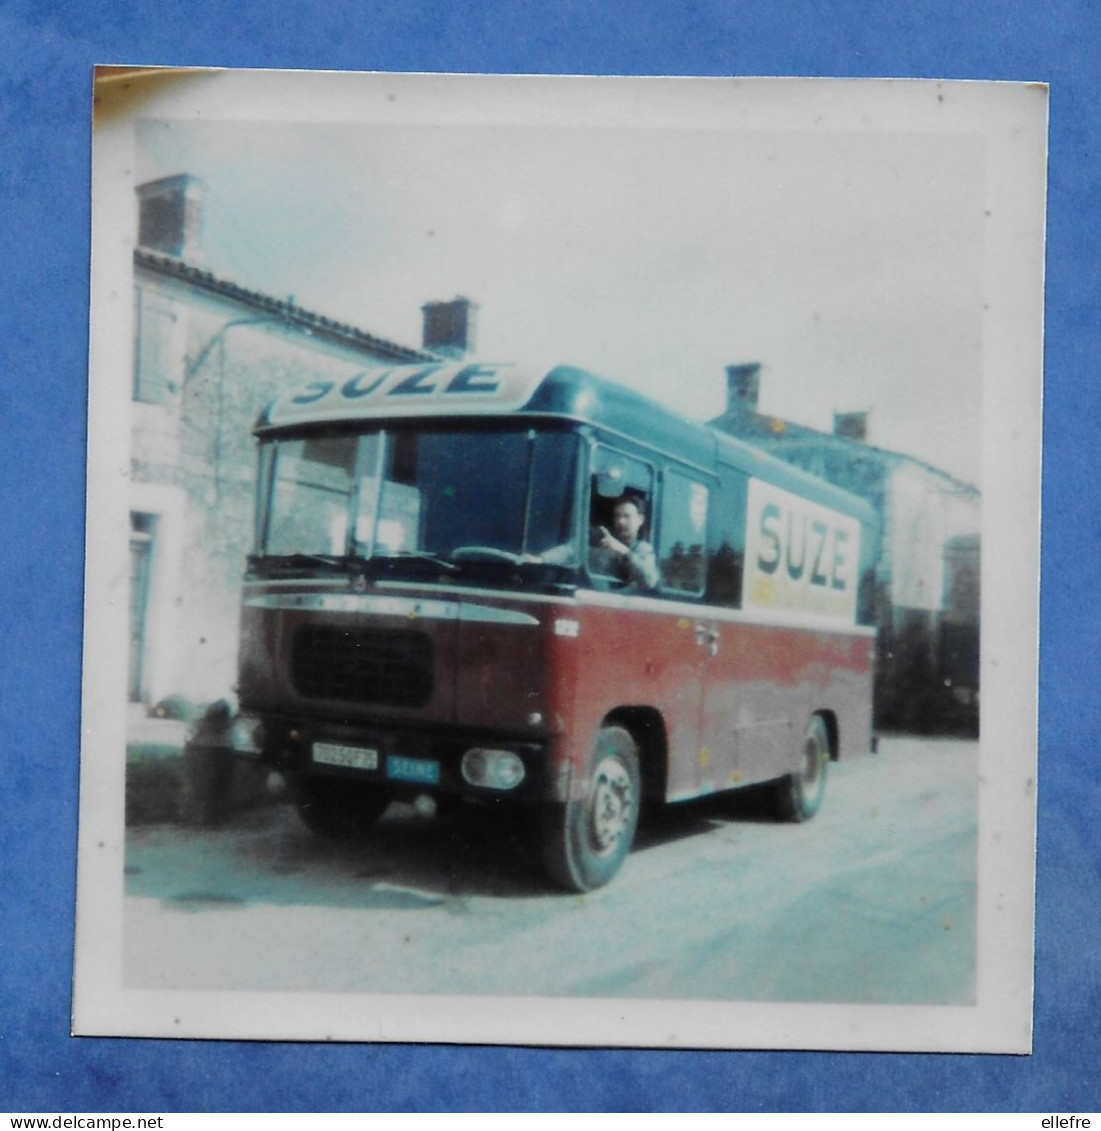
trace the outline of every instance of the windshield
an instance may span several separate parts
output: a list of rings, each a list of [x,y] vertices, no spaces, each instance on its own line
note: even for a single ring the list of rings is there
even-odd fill
[[[258,552],[270,557],[346,558],[430,557],[446,563],[501,560],[566,565],[576,564],[575,507],[579,445],[576,435],[562,431],[417,430],[411,429],[357,434],[330,434],[264,441],[261,453],[262,476]]]

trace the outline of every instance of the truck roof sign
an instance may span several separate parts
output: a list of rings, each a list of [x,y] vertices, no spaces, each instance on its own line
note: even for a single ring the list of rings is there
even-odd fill
[[[524,406],[545,374],[525,370],[511,363],[462,362],[440,362],[409,365],[371,367],[349,377],[318,376],[280,396],[262,417],[260,425],[283,425],[364,418],[507,413]]]

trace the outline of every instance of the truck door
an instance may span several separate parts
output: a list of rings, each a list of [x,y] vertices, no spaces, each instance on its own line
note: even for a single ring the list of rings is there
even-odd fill
[[[689,606],[704,598],[707,584],[707,535],[709,510],[715,484],[702,474],[670,468],[663,473],[658,537],[662,595],[686,603],[676,619],[679,650],[683,656],[681,684],[676,697],[679,717],[671,728],[670,795],[697,795],[719,788],[724,772],[724,750],[716,749],[709,736],[707,712],[711,672],[721,648],[720,623],[701,602],[694,613]]]
[[[708,528],[706,562],[706,603],[696,624],[697,643],[701,657],[701,707],[700,740],[702,751],[700,773],[700,791],[725,789],[739,784],[747,775],[747,758],[752,760],[755,696],[747,665],[751,668],[753,642],[735,615],[742,598],[748,477],[736,468],[720,465],[718,477],[708,499]]]

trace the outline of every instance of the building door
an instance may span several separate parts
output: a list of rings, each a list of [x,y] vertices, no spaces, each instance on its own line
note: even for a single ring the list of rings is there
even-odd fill
[[[147,645],[147,618],[152,568],[155,516],[131,511],[130,560],[130,642],[128,688],[128,699],[133,702],[141,702],[143,695],[145,658]]]

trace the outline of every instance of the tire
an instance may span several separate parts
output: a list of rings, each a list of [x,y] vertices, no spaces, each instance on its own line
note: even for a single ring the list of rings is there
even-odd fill
[[[332,840],[352,840],[364,836],[382,816],[389,804],[390,797],[378,787],[336,778],[300,776],[293,782],[293,798],[299,817],[311,831]]]
[[[631,735],[622,727],[603,727],[597,734],[589,762],[585,798],[545,807],[542,834],[543,862],[549,876],[565,889],[576,892],[591,891],[609,882],[619,870],[630,849],[637,828],[641,798],[641,786],[637,746]]]
[[[801,770],[778,780],[775,784],[775,798],[778,815],[784,820],[799,822],[811,819],[818,811],[823,801],[830,758],[830,743],[826,725],[821,716],[815,714],[810,721],[804,741]]]

